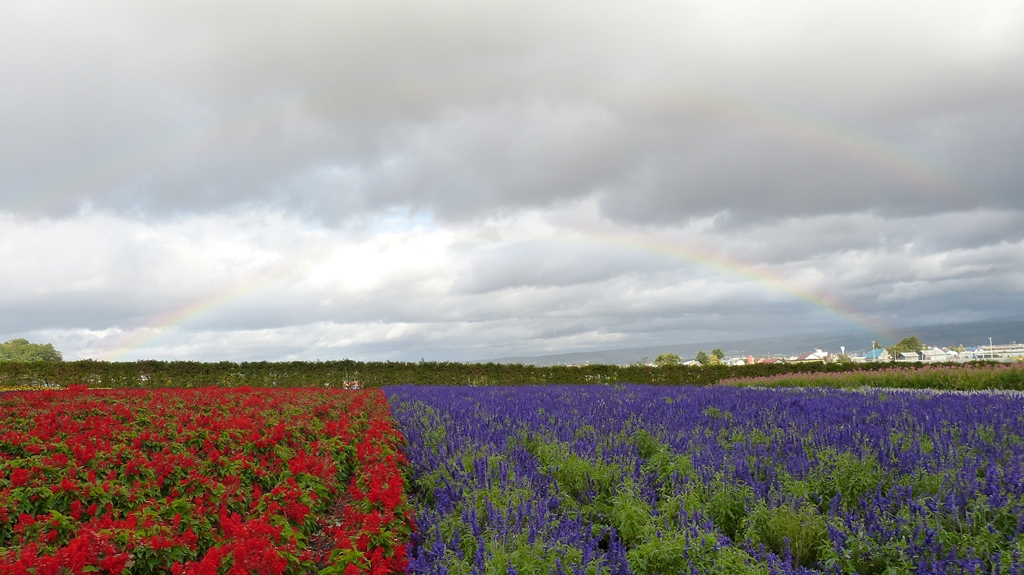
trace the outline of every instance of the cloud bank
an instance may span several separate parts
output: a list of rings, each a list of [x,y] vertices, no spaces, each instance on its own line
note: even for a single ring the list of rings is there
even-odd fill
[[[45,2],[6,2],[0,14],[0,252],[3,258],[0,336],[51,341],[69,357],[237,359],[469,359],[865,327],[879,333],[899,326],[1024,316],[1024,50],[1024,8],[1013,2],[944,3],[664,2],[640,10],[620,4],[344,2],[101,2],[79,7]]]

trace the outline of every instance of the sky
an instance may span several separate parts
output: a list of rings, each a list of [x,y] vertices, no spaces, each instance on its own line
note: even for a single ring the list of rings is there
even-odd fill
[[[0,3],[0,337],[51,343],[68,359],[311,360],[473,360],[601,349],[851,331],[884,335],[901,327],[1024,317],[1024,3],[1017,1],[756,1],[587,2],[227,1],[71,2],[11,0]]]

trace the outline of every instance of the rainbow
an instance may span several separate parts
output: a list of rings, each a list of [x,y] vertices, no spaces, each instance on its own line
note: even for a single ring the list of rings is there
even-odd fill
[[[759,284],[825,311],[851,325],[880,339],[895,339],[887,327],[850,308],[835,298],[796,286],[789,280],[760,266],[756,266],[650,234],[643,234],[611,229],[577,229],[567,234],[543,237],[548,241],[607,245],[661,255],[690,262]],[[109,361],[116,361],[149,343],[164,333],[219,308],[280,283],[301,278],[316,265],[308,264],[284,272],[280,272],[197,300],[159,316],[145,326],[137,329],[134,334],[102,358]]]
[[[669,110],[677,117],[703,113],[746,125],[760,126],[814,146],[822,147],[857,161],[890,170],[918,183],[922,191],[940,199],[967,201],[978,198],[979,192],[925,161],[860,133],[779,108],[752,101],[717,95],[713,96],[664,94],[659,98],[634,98],[626,102],[634,109]],[[200,128],[182,130],[176,135],[143,147],[126,149],[102,162],[70,171],[54,171],[50,177],[22,193],[9,209],[41,214],[49,209],[69,204],[76,198],[92,191],[122,186],[159,166],[193,157],[204,152],[215,155],[217,145],[245,134],[253,125],[294,114],[295,105],[263,105],[242,109]]]
[[[119,361],[127,354],[146,345],[167,331],[184,324],[191,320],[207,314],[211,311],[243,297],[258,290],[260,286],[246,286],[215,294],[189,303],[185,306],[160,315],[147,325],[136,329],[132,335],[98,359],[102,361]]]
[[[98,359],[106,361],[119,361],[126,355],[145,346],[166,332],[223,307],[276,285],[290,278],[301,276],[306,268],[304,267],[299,271],[270,274],[226,290],[207,295],[158,316],[143,326],[134,329],[131,335]]]
[[[679,242],[656,237],[650,234],[642,234],[611,230],[588,230],[580,233],[585,242],[626,248],[683,260],[726,273],[761,285],[821,309],[855,327],[881,339],[893,339],[892,329],[851,308],[836,298],[794,285],[790,280],[763,267],[753,265],[706,250],[683,245]]]
[[[632,103],[652,109],[669,109],[679,115],[705,113],[748,125],[761,126],[857,160],[891,170],[920,184],[923,191],[944,199],[964,200],[977,198],[978,193],[963,183],[921,160],[866,136],[780,109],[753,102],[724,97],[691,96]],[[23,195],[16,209],[38,213],[60,205],[88,190],[114,187],[157,165],[215,148],[217,143],[228,139],[255,123],[286,114],[286,106],[263,106],[231,115],[202,129],[189,132],[147,148],[129,151],[106,162],[78,172],[59,174]],[[886,335],[890,331],[832,298],[794,286],[791,282],[760,267],[668,241],[635,234],[584,233],[585,241],[617,245],[685,260],[722,271],[761,284],[827,311],[871,333]],[[282,275],[275,275],[202,298],[157,317],[108,354],[110,359],[117,359],[145,345],[166,331],[258,291],[281,279]],[[287,277],[298,277],[302,273],[292,273]]]

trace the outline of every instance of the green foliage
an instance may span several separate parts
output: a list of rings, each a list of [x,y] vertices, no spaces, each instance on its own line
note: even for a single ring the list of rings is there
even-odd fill
[[[810,567],[819,561],[823,551],[829,547],[828,528],[826,521],[815,506],[806,504],[798,508],[788,505],[772,508],[763,502],[759,502],[750,514],[747,524],[747,536],[753,542],[762,544],[782,557],[788,548],[789,553],[799,565]]]
[[[567,446],[557,443],[540,445],[537,455],[544,469],[551,472],[558,483],[560,489],[568,494],[573,499],[579,501],[592,488],[596,496],[583,509],[584,515],[593,520],[605,515],[613,504],[612,500],[624,472],[618,464],[601,460],[591,461],[571,452]]]
[[[767,575],[768,571],[766,566],[758,563],[743,550],[735,547],[721,547],[713,534],[703,534],[699,537],[687,538],[683,533],[670,533],[661,538],[646,541],[627,552],[627,558],[632,572],[642,575],[657,575],[691,572],[691,566],[698,573],[713,573],[725,575]]]
[[[623,490],[613,498],[609,519],[610,523],[615,528],[625,544],[629,547],[635,546],[641,542],[653,538],[655,534],[655,527],[650,508],[646,503],[627,490]]]
[[[700,349],[696,355],[695,359],[701,366],[711,365],[711,361],[707,353]]]
[[[731,412],[719,410],[717,407],[710,406],[703,410],[702,409],[702,413],[710,418],[715,419],[719,419],[727,421],[732,421],[733,417]]]
[[[660,354],[655,358],[654,363],[659,366],[674,365],[679,365],[683,363],[680,356],[674,353],[664,353]]]
[[[627,553],[627,560],[632,571],[640,575],[654,575],[666,573],[684,573],[688,571],[688,556],[691,549],[685,536],[680,533],[672,533],[663,538],[646,541],[634,546]]]
[[[107,362],[89,360],[56,362],[44,361],[0,361],[0,388],[81,385],[116,388],[207,387],[312,387],[335,388],[346,382],[358,381],[364,387],[379,387],[402,384],[423,385],[495,385],[594,384],[617,385],[623,382],[660,385],[713,385],[723,381],[734,384],[749,380],[758,385],[809,385],[829,387],[900,387],[958,389],[1024,389],[1024,366],[995,368],[990,364],[953,364],[939,369],[927,364],[907,364],[897,373],[886,363],[846,364],[803,363],[799,364],[710,365],[712,356],[704,355],[706,366],[666,365],[658,367],[643,365],[538,366],[515,364],[436,362],[358,362],[351,360],[316,362],[217,362],[165,361]]]
[[[59,362],[63,361],[62,354],[54,348],[52,344],[39,344],[31,343],[26,339],[21,338],[9,340],[0,345],[0,361],[7,362]]]
[[[701,352],[698,353],[698,361],[703,365],[717,366],[720,365],[725,356],[724,352],[720,349],[716,348],[709,354],[705,354],[703,357],[703,361],[701,361]]]
[[[905,554],[905,546],[896,540],[883,544],[862,532],[856,531],[848,534],[844,548],[840,553],[828,546],[821,551],[823,564],[837,567],[841,573],[855,573],[859,575],[910,575],[915,572],[912,559]]]
[[[667,448],[645,429],[640,429],[632,434],[629,441],[634,445],[641,458],[646,459],[650,458],[661,451]]]
[[[652,575],[665,573],[688,572],[690,564],[700,572],[746,575],[767,575],[767,565],[755,560],[740,547],[722,547],[715,531],[701,533],[696,538],[678,530],[674,522],[684,508],[689,513],[701,513],[710,518],[719,531],[739,541],[744,540],[749,506],[753,505],[754,495],[751,489],[720,478],[705,486],[697,474],[690,456],[676,453],[646,429],[606,437],[609,444],[625,441],[633,445],[644,462],[643,467],[656,473],[662,489],[658,504],[653,508],[637,495],[630,480],[622,481],[627,474],[620,465],[601,459],[589,460],[573,452],[569,445],[556,442],[537,441],[535,436],[521,439],[538,458],[543,473],[551,473],[567,497],[566,503],[594,525],[594,533],[606,533],[613,528],[627,549],[627,559],[633,572]],[[527,563],[512,561],[518,573],[524,573],[520,566]],[[496,552],[494,564],[505,565]],[[681,480],[686,486],[681,493],[677,489]],[[584,493],[597,493],[591,500]]]
[[[817,497],[820,508],[825,509],[837,494],[843,506],[848,510],[860,505],[860,498],[878,490],[883,490],[892,483],[873,455],[858,456],[849,452],[837,453],[834,449],[826,448],[817,452],[818,466],[808,475],[807,482],[812,494]]]
[[[902,339],[901,341],[886,349],[894,359],[900,352],[915,351],[919,351],[923,349],[923,346],[916,336],[910,336]]]
[[[748,512],[748,503],[754,500],[753,491],[745,485],[718,480],[709,486],[710,494],[707,498],[705,512],[710,516],[716,527],[733,540],[741,539]]]

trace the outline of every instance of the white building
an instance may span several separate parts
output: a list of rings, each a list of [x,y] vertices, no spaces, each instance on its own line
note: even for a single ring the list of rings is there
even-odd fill
[[[930,362],[942,362],[951,361],[955,358],[946,351],[938,348],[932,347],[933,348],[928,348],[918,352],[921,361]]]

